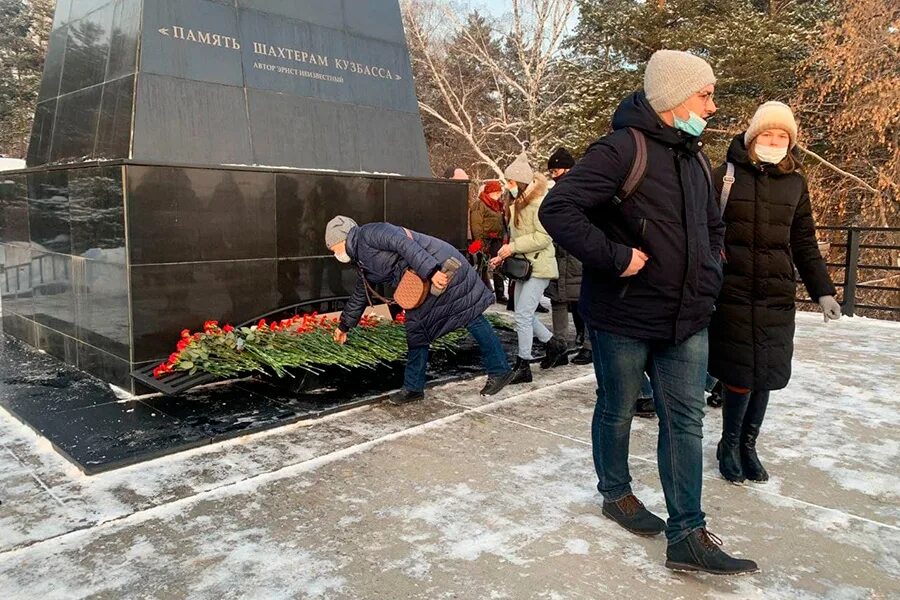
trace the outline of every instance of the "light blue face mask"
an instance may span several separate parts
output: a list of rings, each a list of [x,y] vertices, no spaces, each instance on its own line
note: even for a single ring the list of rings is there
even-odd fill
[[[511,188],[510,187],[509,191],[512,198],[517,198],[519,193],[518,186]]]
[[[707,121],[702,118],[692,111],[690,111],[690,115],[688,120],[680,119],[673,111],[674,121],[674,127],[694,137],[700,137],[707,125]]]

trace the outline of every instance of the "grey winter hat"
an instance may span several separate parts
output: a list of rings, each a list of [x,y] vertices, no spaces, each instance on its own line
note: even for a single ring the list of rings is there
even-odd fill
[[[711,67],[704,59],[685,52],[669,50],[659,50],[652,55],[646,67],[644,81],[644,90],[651,106],[658,114],[674,109],[705,87],[716,83],[716,78]]]
[[[509,181],[514,181],[526,184],[530,184],[534,178],[534,172],[529,164],[526,152],[523,151],[504,171],[504,178]]]
[[[334,246],[346,240],[351,229],[359,226],[354,220],[348,217],[339,215],[335,217],[327,224],[325,232],[325,240],[326,246],[330,249]]]

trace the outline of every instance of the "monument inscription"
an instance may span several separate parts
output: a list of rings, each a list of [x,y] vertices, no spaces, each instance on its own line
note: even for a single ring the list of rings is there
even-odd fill
[[[48,59],[51,68],[45,74],[29,160],[29,166],[92,159],[128,158],[196,164],[264,165],[426,176],[430,173],[410,63],[397,0],[237,0],[233,2],[206,0],[90,0],[90,5],[65,0],[58,9]],[[89,73],[82,85],[74,79],[78,73]]]

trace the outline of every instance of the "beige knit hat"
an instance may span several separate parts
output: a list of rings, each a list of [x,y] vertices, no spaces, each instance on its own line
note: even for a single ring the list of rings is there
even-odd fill
[[[716,78],[710,65],[701,58],[685,52],[669,50],[659,50],[652,55],[645,69],[644,88],[648,101],[658,114],[674,109],[705,87],[716,83]]]
[[[786,131],[790,137],[790,147],[792,148],[797,144],[798,126],[792,111],[790,107],[782,102],[772,101],[763,104],[758,108],[752,119],[744,137],[745,146],[748,147],[757,136],[770,129],[780,129]]]
[[[506,180],[519,182],[529,184],[534,180],[534,172],[529,163],[526,152],[523,151],[504,171],[504,176]]]

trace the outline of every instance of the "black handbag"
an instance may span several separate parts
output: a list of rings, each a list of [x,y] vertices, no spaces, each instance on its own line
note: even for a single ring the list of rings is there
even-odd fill
[[[513,255],[504,260],[500,268],[500,273],[507,278],[518,281],[526,281],[531,278],[533,267],[531,261],[520,255]]]

